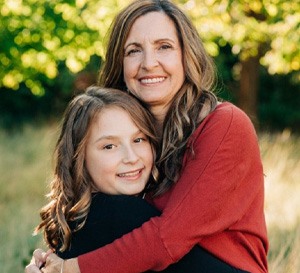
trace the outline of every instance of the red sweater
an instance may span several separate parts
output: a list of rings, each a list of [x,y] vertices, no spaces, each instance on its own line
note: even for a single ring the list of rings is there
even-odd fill
[[[161,216],[152,218],[140,227],[116,240],[111,244],[89,253],[78,257],[79,266],[82,273],[126,273],[143,272],[147,270],[161,270],[180,259],[197,243],[220,259],[235,267],[254,273],[267,273],[267,253],[268,245],[267,234],[264,216],[264,189],[263,172],[257,138],[253,127],[249,119],[241,110],[229,103],[221,103],[200,125],[191,137],[183,161],[183,170],[180,178],[176,185],[163,195],[152,201],[162,212]]]

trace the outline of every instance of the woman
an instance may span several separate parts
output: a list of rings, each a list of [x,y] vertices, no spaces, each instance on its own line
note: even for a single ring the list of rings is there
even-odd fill
[[[257,139],[253,126],[245,114],[230,103],[218,103],[211,91],[214,83],[214,66],[204,49],[196,30],[189,20],[178,7],[166,0],[139,0],[134,2],[119,13],[112,26],[105,63],[100,79],[100,84],[128,91],[139,99],[153,114],[160,139],[160,149],[158,155],[158,165],[162,178],[152,195],[148,195],[148,199],[163,212],[161,216],[150,219],[139,228],[108,245],[93,252],[65,261],[64,273],[75,272],[87,273],[92,272],[142,272],[148,270],[162,270],[182,257],[195,245],[199,245],[216,260],[207,262],[207,266],[221,261],[232,268],[232,272],[240,272],[263,273],[267,272],[267,258],[268,242],[263,209],[264,203],[263,173]],[[49,255],[49,268],[45,272],[51,272],[51,262],[57,261],[54,255]],[[39,252],[34,256],[38,260],[46,254]],[[221,267],[217,272],[223,272]]]

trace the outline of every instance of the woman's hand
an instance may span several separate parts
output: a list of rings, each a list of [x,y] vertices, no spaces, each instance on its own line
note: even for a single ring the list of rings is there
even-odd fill
[[[28,273],[39,273],[41,272],[38,266],[37,267],[35,263],[31,261],[25,268],[25,271],[23,272]]]
[[[25,269],[25,273],[80,273],[79,264],[78,266],[77,258],[69,259],[64,261],[51,251],[49,250],[46,252],[40,249],[38,249],[34,251],[32,259],[29,265],[27,265]]]
[[[53,252],[50,250],[49,250],[46,252],[45,252],[41,249],[36,249],[33,253],[32,259],[31,259],[30,263],[26,266],[25,271],[25,273],[39,273],[43,271],[39,270],[45,265],[47,257]]]
[[[55,254],[53,253],[47,256],[45,266],[40,270],[44,273],[80,273],[80,270],[78,265],[77,258],[70,259],[66,260],[61,259]],[[36,273],[34,272],[29,272],[32,273]]]
[[[41,269],[42,272],[45,273],[60,273],[67,272],[64,267],[64,260],[60,258],[55,254],[53,253],[49,253],[51,254],[47,255],[46,261],[44,265]]]
[[[64,260],[60,258],[50,250],[46,252],[41,249],[37,249],[33,252],[33,256],[29,265],[27,265],[25,269],[25,273],[59,273],[63,272],[63,266]]]

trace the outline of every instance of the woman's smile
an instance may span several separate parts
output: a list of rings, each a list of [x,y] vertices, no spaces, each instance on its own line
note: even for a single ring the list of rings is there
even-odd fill
[[[166,78],[167,77],[145,77],[140,79],[141,84],[149,85],[163,82]]]
[[[182,58],[182,50],[174,23],[166,14],[158,12],[151,12],[136,19],[130,31],[124,46],[124,80],[129,91],[145,103],[147,104],[151,112],[156,116],[164,117],[175,95],[179,90],[184,82],[185,76]]]

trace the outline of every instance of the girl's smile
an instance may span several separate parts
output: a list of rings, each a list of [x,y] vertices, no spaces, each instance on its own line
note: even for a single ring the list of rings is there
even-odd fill
[[[99,190],[104,193],[111,194],[116,194],[135,195],[139,193],[144,189],[152,170],[153,160],[153,155],[151,145],[147,138],[134,123],[128,113],[124,109],[113,106],[102,110],[92,125],[86,148],[86,166],[89,174]]]

